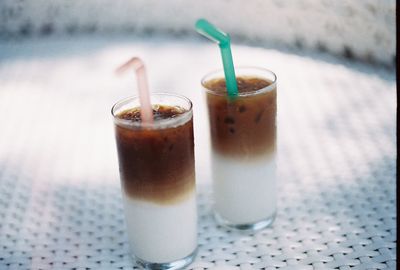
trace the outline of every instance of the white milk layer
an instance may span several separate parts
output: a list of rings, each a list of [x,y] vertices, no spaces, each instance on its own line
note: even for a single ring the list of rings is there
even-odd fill
[[[266,219],[272,216],[276,211],[276,161],[274,156],[268,155],[249,161],[242,161],[222,156],[214,152],[212,156],[213,189],[214,197],[214,206],[216,211],[219,215],[230,223],[235,224],[244,224],[255,223]]]
[[[172,262],[184,258],[193,252],[197,246],[197,220],[196,197],[194,190],[186,199],[175,204],[169,205],[161,205],[140,200],[136,200],[128,197],[124,194],[124,203],[125,217],[127,224],[128,234],[132,251],[140,259],[154,263],[163,263]]]

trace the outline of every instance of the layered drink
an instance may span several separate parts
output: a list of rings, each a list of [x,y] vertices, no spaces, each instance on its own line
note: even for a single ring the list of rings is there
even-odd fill
[[[214,206],[217,220],[226,225],[240,229],[257,229],[265,227],[272,223],[276,212],[276,122],[277,102],[276,79],[275,74],[267,70],[255,68],[236,68],[238,88],[239,92],[237,96],[231,97],[227,95],[225,80],[222,71],[211,73],[203,79],[202,84],[206,92],[212,147],[212,169]]]
[[[149,268],[166,269],[184,266],[192,261],[197,245],[197,220],[195,184],[194,147],[192,110],[191,101],[179,95],[165,94],[152,94],[154,122],[150,123],[142,123],[138,98],[130,98],[117,103],[113,108],[112,112],[114,117],[116,140],[124,204],[125,215],[130,243],[133,254],[141,265]]]

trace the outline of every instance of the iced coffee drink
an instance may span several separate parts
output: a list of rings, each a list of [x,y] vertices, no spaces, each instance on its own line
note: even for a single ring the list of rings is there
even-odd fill
[[[224,76],[222,71],[209,74],[201,81],[206,93],[212,146],[212,167],[214,206],[217,220],[226,225],[240,229],[257,229],[265,227],[272,223],[276,212],[276,122],[277,102],[276,79],[275,74],[267,70],[255,68],[236,68],[236,74],[239,94],[234,97],[228,97]]]
[[[129,98],[119,102],[113,107],[112,112],[114,118],[116,139],[125,213],[129,239],[133,254],[140,264],[148,268],[165,269],[185,266],[192,261],[197,245],[197,226],[195,184],[194,147],[192,111],[192,104],[189,100],[181,96],[169,94],[151,94],[154,119],[153,123],[142,123],[138,98]]]

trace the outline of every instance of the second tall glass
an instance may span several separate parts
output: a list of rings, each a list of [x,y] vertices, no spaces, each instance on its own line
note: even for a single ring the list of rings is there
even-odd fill
[[[212,169],[214,202],[215,214],[217,221],[225,225],[239,229],[258,229],[266,227],[273,222],[276,212],[276,118],[277,104],[276,77],[274,73],[265,69],[249,67],[250,68],[235,68],[239,91],[238,96],[232,97],[227,96],[223,70],[210,73],[202,79],[202,85],[206,93],[212,146]]]

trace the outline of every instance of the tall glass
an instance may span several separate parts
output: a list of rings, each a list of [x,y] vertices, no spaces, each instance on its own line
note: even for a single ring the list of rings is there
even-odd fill
[[[236,73],[239,90],[238,97],[228,97],[226,91],[223,70],[212,72],[205,76],[201,82],[206,94],[212,145],[212,162],[213,192],[215,216],[219,223],[239,229],[247,230],[264,228],[273,222],[276,212],[276,140],[277,84],[276,74],[268,70],[254,67],[236,67]]]
[[[197,247],[197,219],[195,183],[194,148],[192,107],[191,101],[185,97],[173,94],[157,93],[151,95],[153,111],[157,111],[154,123],[143,123],[139,120],[135,121],[129,119],[129,111],[140,106],[138,97],[131,97],[117,102],[112,109],[112,114],[114,118],[116,141],[123,194],[125,216],[130,244],[133,255],[139,264],[148,269],[176,269],[188,265],[194,258]],[[180,113],[172,115],[171,112],[177,111]]]

